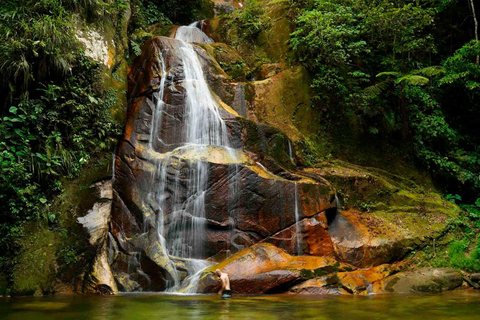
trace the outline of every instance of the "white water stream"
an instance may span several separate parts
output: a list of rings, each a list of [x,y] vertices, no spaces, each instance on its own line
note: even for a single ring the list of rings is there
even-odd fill
[[[298,185],[299,184],[295,183],[295,208],[296,234],[296,235],[297,255],[301,255],[301,242],[300,227],[299,218],[300,214],[299,209],[300,211],[298,200]]]

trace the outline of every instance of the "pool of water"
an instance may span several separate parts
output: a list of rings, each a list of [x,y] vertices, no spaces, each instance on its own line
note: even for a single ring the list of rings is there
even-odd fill
[[[257,319],[265,320],[276,319],[345,319],[349,320],[364,319],[423,319],[480,319],[480,292],[467,290],[424,295],[420,294],[398,295],[352,296],[320,297],[285,295],[245,296],[235,296],[231,299],[223,300],[217,295],[203,295],[185,296],[147,293],[143,294],[127,294],[116,296],[63,296],[32,298],[0,298],[0,319],[63,319],[147,319],[151,320],[188,319]]]

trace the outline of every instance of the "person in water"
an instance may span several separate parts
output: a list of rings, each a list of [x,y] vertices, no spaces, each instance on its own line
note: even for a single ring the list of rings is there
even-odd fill
[[[218,269],[215,272],[215,273],[221,282],[222,288],[221,286],[221,290],[219,292],[220,295],[222,295],[222,298],[230,298],[232,295],[230,287],[230,283],[229,276],[227,273],[220,272],[222,271]]]

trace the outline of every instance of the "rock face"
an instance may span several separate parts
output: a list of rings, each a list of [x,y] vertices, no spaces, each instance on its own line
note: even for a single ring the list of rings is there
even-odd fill
[[[205,166],[206,188],[204,195],[205,238],[201,253],[193,258],[207,258],[223,252],[234,252],[262,241],[274,243],[293,254],[300,253],[333,255],[333,247],[327,231],[325,211],[334,207],[332,188],[322,179],[303,176],[297,172],[289,172],[283,167],[295,168],[289,156],[288,143],[278,130],[263,124],[259,125],[241,117],[233,110],[219,100],[219,111],[226,124],[230,145],[234,150],[216,146],[207,146],[201,150],[184,144],[184,135],[187,131],[185,119],[185,71],[178,53],[183,45],[180,41],[163,37],[155,37],[145,43],[142,56],[132,65],[129,76],[129,107],[125,135],[119,146],[115,166],[112,221],[110,231],[112,242],[111,256],[114,273],[123,290],[147,290],[151,289],[162,290],[179,270],[161,244],[163,240],[157,231],[162,222],[166,229],[174,230],[176,219],[191,219],[188,206],[178,211],[177,203],[186,203],[190,186],[195,185],[194,176],[188,173],[199,163]],[[152,132],[152,116],[158,99],[165,101],[156,136],[150,139]],[[155,187],[163,182],[167,186],[163,195],[155,194]],[[200,60],[211,66],[204,51],[196,47]],[[163,96],[158,95],[163,76],[165,84]],[[163,175],[158,172],[158,163],[162,163]],[[160,223],[159,211],[167,218]],[[169,243],[170,233],[165,240]]]
[[[115,294],[119,292],[108,261],[107,252],[107,244],[109,224],[111,215],[112,201],[112,182],[109,180],[97,183],[95,186],[98,191],[99,198],[85,217],[78,217],[77,221],[84,226],[90,236],[89,241],[92,246],[96,248],[97,253],[93,262],[92,269],[85,282],[83,291],[89,293]]]
[[[342,210],[328,214],[328,229],[337,255],[339,259],[360,267],[376,265],[402,260],[408,252],[429,244],[444,232],[446,222],[457,215],[460,210],[454,204],[442,199],[440,195],[432,192],[422,190],[411,181],[375,168],[365,168],[338,161],[324,164],[321,168],[307,170],[332,182],[341,196]]]
[[[405,179],[378,170],[337,162],[327,163],[317,168],[300,170],[302,159],[294,151],[301,141],[315,130],[318,114],[309,109],[309,77],[304,68],[287,64],[289,52],[282,37],[271,39],[277,31],[290,30],[291,25],[285,14],[285,2],[268,1],[267,12],[276,17],[271,28],[259,35],[259,41],[265,43],[258,56],[245,53],[253,50],[233,41],[235,30],[225,30],[220,25],[221,18],[207,22],[206,28],[214,39],[230,38],[229,44],[195,44],[191,46],[181,41],[165,37],[154,37],[146,41],[141,54],[129,69],[127,125],[116,154],[112,213],[108,233],[108,254],[97,259],[102,267],[107,258],[120,291],[163,290],[197,273],[195,258],[215,261],[236,254],[217,266],[230,274],[235,293],[283,292],[294,286],[291,292],[307,293],[364,293],[372,284],[391,274],[380,268],[340,272],[347,264],[363,268],[401,260],[413,249],[424,246],[443,232],[446,220],[456,215],[456,207],[442,200],[439,195],[421,190]],[[214,141],[192,141],[191,117],[193,113],[191,90],[204,84],[188,75],[193,68],[184,56],[188,49],[193,53],[209,86],[196,97],[199,108],[209,104],[210,111],[218,115],[215,126],[206,130],[221,137]],[[198,288],[202,292],[213,292],[218,286],[208,271],[202,275]],[[99,238],[106,239],[106,229],[94,219],[88,226]],[[212,121],[204,114],[195,123]]]

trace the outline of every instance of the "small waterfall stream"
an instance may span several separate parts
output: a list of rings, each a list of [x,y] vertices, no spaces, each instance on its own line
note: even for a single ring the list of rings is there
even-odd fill
[[[292,145],[289,139],[287,139],[288,143],[289,153],[289,157],[292,162],[292,163],[296,164],[295,163],[293,155]]]
[[[299,215],[300,217],[298,198],[298,185],[299,184],[295,183],[295,213],[296,229],[295,227],[296,233],[297,255],[301,255],[301,239],[300,230]]]

